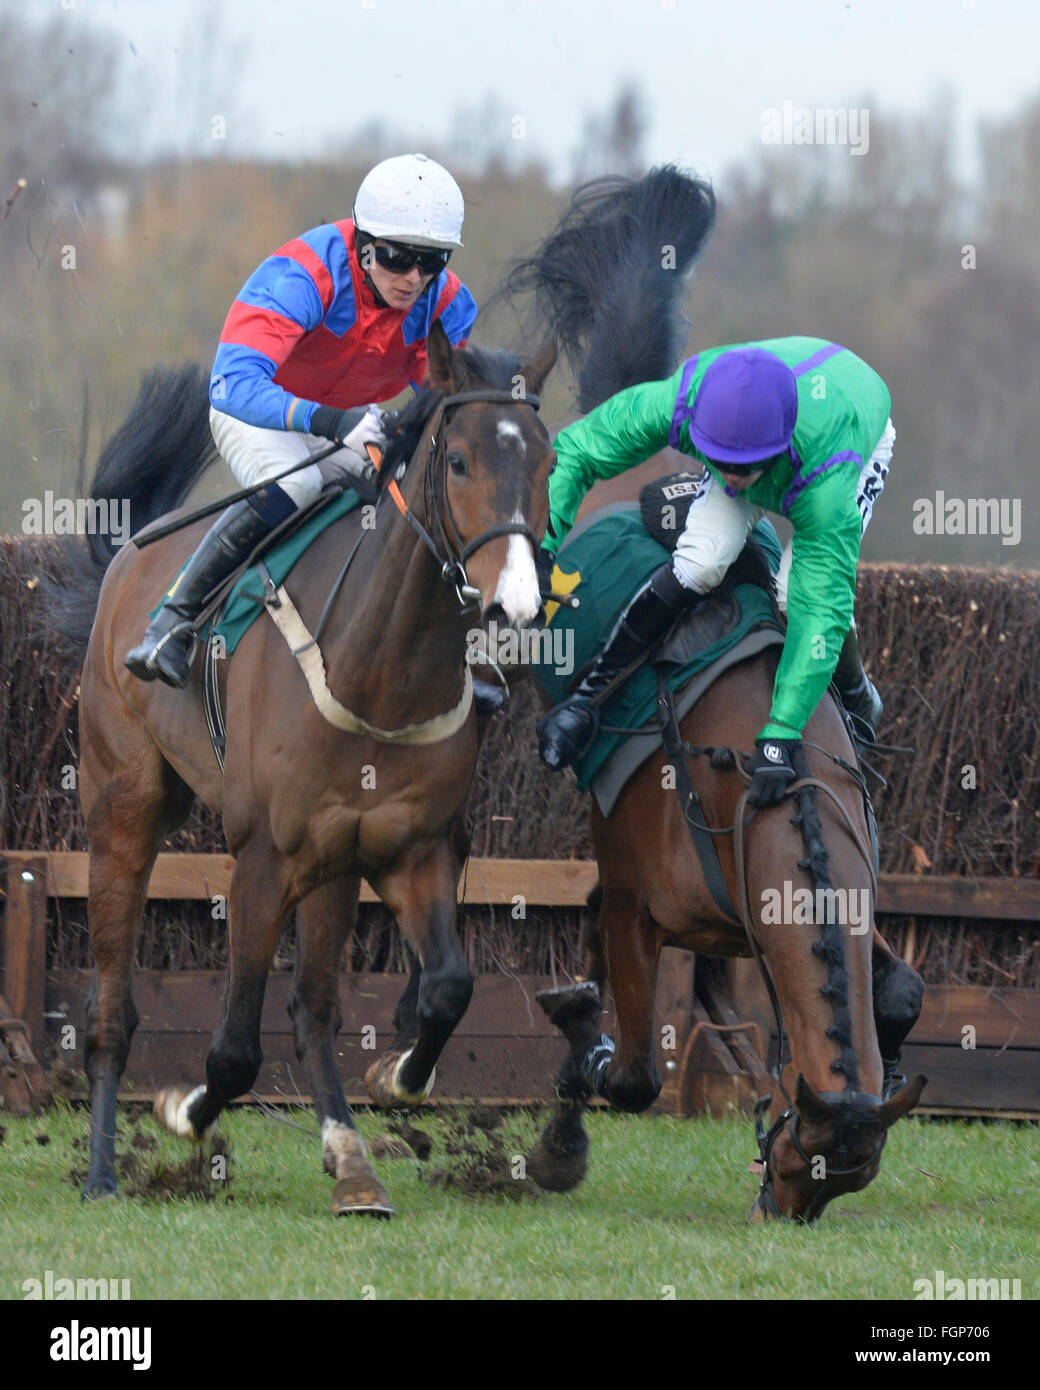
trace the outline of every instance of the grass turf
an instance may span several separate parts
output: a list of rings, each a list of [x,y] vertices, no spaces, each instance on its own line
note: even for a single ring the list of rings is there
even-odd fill
[[[87,1113],[64,1106],[35,1119],[6,1118],[0,1161],[0,1299],[21,1299],[23,1280],[46,1277],[129,1279],[132,1299],[373,1298],[569,1299],[574,1298],[913,1299],[915,1279],[936,1277],[1020,1279],[1023,1300],[1040,1295],[1036,1232],[1040,1226],[1040,1157],[1034,1125],[903,1120],[892,1131],[878,1179],[864,1192],[835,1201],[815,1228],[744,1224],[756,1183],[745,1169],[754,1149],[748,1121],[592,1115],[587,1122],[592,1144],[589,1177],[571,1194],[552,1196],[521,1180],[518,1199],[466,1196],[420,1177],[444,1162],[449,1123],[432,1113],[416,1119],[436,1144],[427,1165],[409,1159],[379,1160],[375,1165],[399,1213],[391,1223],[330,1215],[331,1181],[323,1172],[314,1116],[293,1111],[290,1118],[313,1131],[307,1135],[250,1110],[235,1110],[220,1121],[229,1141],[231,1184],[214,1183],[216,1201],[125,1199],[82,1204],[70,1170],[84,1166]],[[183,1162],[188,1148],[143,1117],[135,1126],[121,1110],[122,1151],[133,1128],[159,1142],[140,1155],[148,1165]],[[516,1115],[498,1130],[510,1159],[529,1150],[539,1126],[530,1115]],[[362,1113],[358,1124],[368,1139],[387,1130],[387,1117]]]

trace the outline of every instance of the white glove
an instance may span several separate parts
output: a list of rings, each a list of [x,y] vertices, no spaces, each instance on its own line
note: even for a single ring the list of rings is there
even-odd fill
[[[372,463],[366,449],[369,444],[376,445],[381,452],[385,451],[387,441],[383,428],[383,413],[378,405],[373,404],[368,406],[366,413],[361,420],[342,440],[342,447],[350,452],[357,460],[356,469],[350,460],[336,460],[350,471],[363,474],[372,469]]]

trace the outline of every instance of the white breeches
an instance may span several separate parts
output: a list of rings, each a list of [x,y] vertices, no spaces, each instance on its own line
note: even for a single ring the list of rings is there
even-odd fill
[[[720,583],[729,567],[739,556],[751,529],[763,512],[743,496],[729,497],[708,472],[705,479],[690,508],[685,528],[677,544],[673,559],[674,573],[685,587],[704,594]],[[870,521],[874,504],[884,487],[893,455],[895,431],[890,419],[878,444],[860,473],[857,502],[862,518],[862,535]],[[776,582],[779,606],[786,613],[788,580],[792,556],[791,542],[783,550]]]
[[[242,487],[249,487],[263,482],[329,444],[330,440],[306,433],[255,427],[210,407],[211,431],[218,451]],[[316,499],[322,485],[322,472],[317,464],[299,470],[280,481],[279,485],[299,508]],[[337,465],[352,474],[359,461],[352,451],[342,447],[323,461],[323,466]]]

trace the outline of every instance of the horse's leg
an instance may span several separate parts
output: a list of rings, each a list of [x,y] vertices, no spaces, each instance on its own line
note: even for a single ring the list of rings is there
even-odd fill
[[[333,1044],[343,1021],[338,984],[344,944],[355,924],[360,883],[357,878],[333,880],[312,891],[297,907],[297,955],[293,986],[288,1008],[294,1027],[296,1056],[302,1062],[322,1131],[323,1164],[336,1183],[332,1198],[333,1214],[365,1213],[389,1218],[393,1209],[371,1166],[366,1144],[356,1127],[341,1085]]]
[[[87,1005],[85,1067],[91,1090],[91,1129],[90,1162],[82,1193],[84,1200],[116,1193],[115,1144],[117,1090],[138,1020],[131,989],[131,969],[151,872],[159,846],[169,831],[187,816],[193,794],[163,760],[136,718],[116,705],[107,709],[104,733],[92,728],[87,700],[81,718],[83,752],[80,773],[81,798],[87,822],[89,850],[88,920],[96,965]]]
[[[238,850],[229,897],[230,964],[224,1011],[206,1061],[206,1083],[190,1091],[178,1085],[159,1091],[153,1108],[157,1120],[176,1135],[199,1141],[230,1101],[252,1088],[262,1061],[260,1041],[261,1016],[266,983],[283,921],[296,900],[290,887],[291,867],[268,842],[252,839]]]
[[[394,912],[403,935],[415,951],[419,963],[394,1016],[398,1031],[390,1050],[367,1070],[366,1083],[375,1103],[391,1108],[422,1104],[432,1089],[437,1058],[469,1003],[473,987],[472,976],[460,948],[456,930],[459,862],[450,841],[439,841],[434,847],[412,852],[392,870],[372,881],[381,898]]]
[[[645,900],[632,891],[606,889],[600,917],[600,928],[617,1016],[618,1036],[615,1052],[595,1078],[595,1088],[614,1108],[637,1113],[649,1109],[659,1094],[663,1083],[657,1069],[654,1042],[654,1014],[657,980],[663,932],[652,917]]]
[[[924,985],[920,974],[895,954],[875,927],[872,939],[873,1005],[879,1045],[884,1071],[883,1098],[887,1099],[895,1088],[901,1057],[901,1046],[920,1014]]]

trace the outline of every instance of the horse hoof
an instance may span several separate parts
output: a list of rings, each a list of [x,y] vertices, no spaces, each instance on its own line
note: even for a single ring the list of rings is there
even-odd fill
[[[156,1093],[153,1105],[153,1113],[156,1120],[161,1126],[179,1137],[186,1138],[194,1142],[201,1142],[204,1136],[197,1131],[188,1117],[188,1109],[205,1090],[205,1085],[192,1089],[182,1086],[174,1086],[161,1089]]]
[[[588,1166],[588,1152],[566,1156],[552,1153],[541,1142],[529,1159],[528,1173],[537,1186],[546,1191],[561,1193],[570,1191],[579,1185],[585,1178]]]
[[[88,1177],[81,1191],[81,1201],[85,1202],[118,1197],[118,1183],[114,1174],[106,1174],[100,1177]]]
[[[420,1106],[431,1095],[436,1075],[436,1067],[432,1071],[423,1089],[416,1093],[407,1092],[401,1086],[399,1080],[400,1074],[411,1053],[411,1049],[403,1054],[389,1053],[370,1066],[365,1077],[367,1089],[374,1103],[383,1108],[391,1109],[412,1108]]]
[[[572,1047],[582,1047],[598,1034],[602,1003],[598,987],[592,980],[556,989],[543,990],[536,993],[536,1000],[554,1026],[558,1028]]]
[[[582,1124],[582,1108],[575,1106],[563,1115],[555,1117],[546,1127],[539,1143],[529,1160],[528,1172],[537,1185],[547,1191],[562,1192],[572,1190],[585,1178],[588,1166],[588,1139]]]
[[[395,1213],[387,1195],[373,1175],[359,1174],[338,1180],[333,1191],[331,1203],[332,1213],[337,1216],[354,1215],[366,1215],[382,1219],[390,1219]]]

